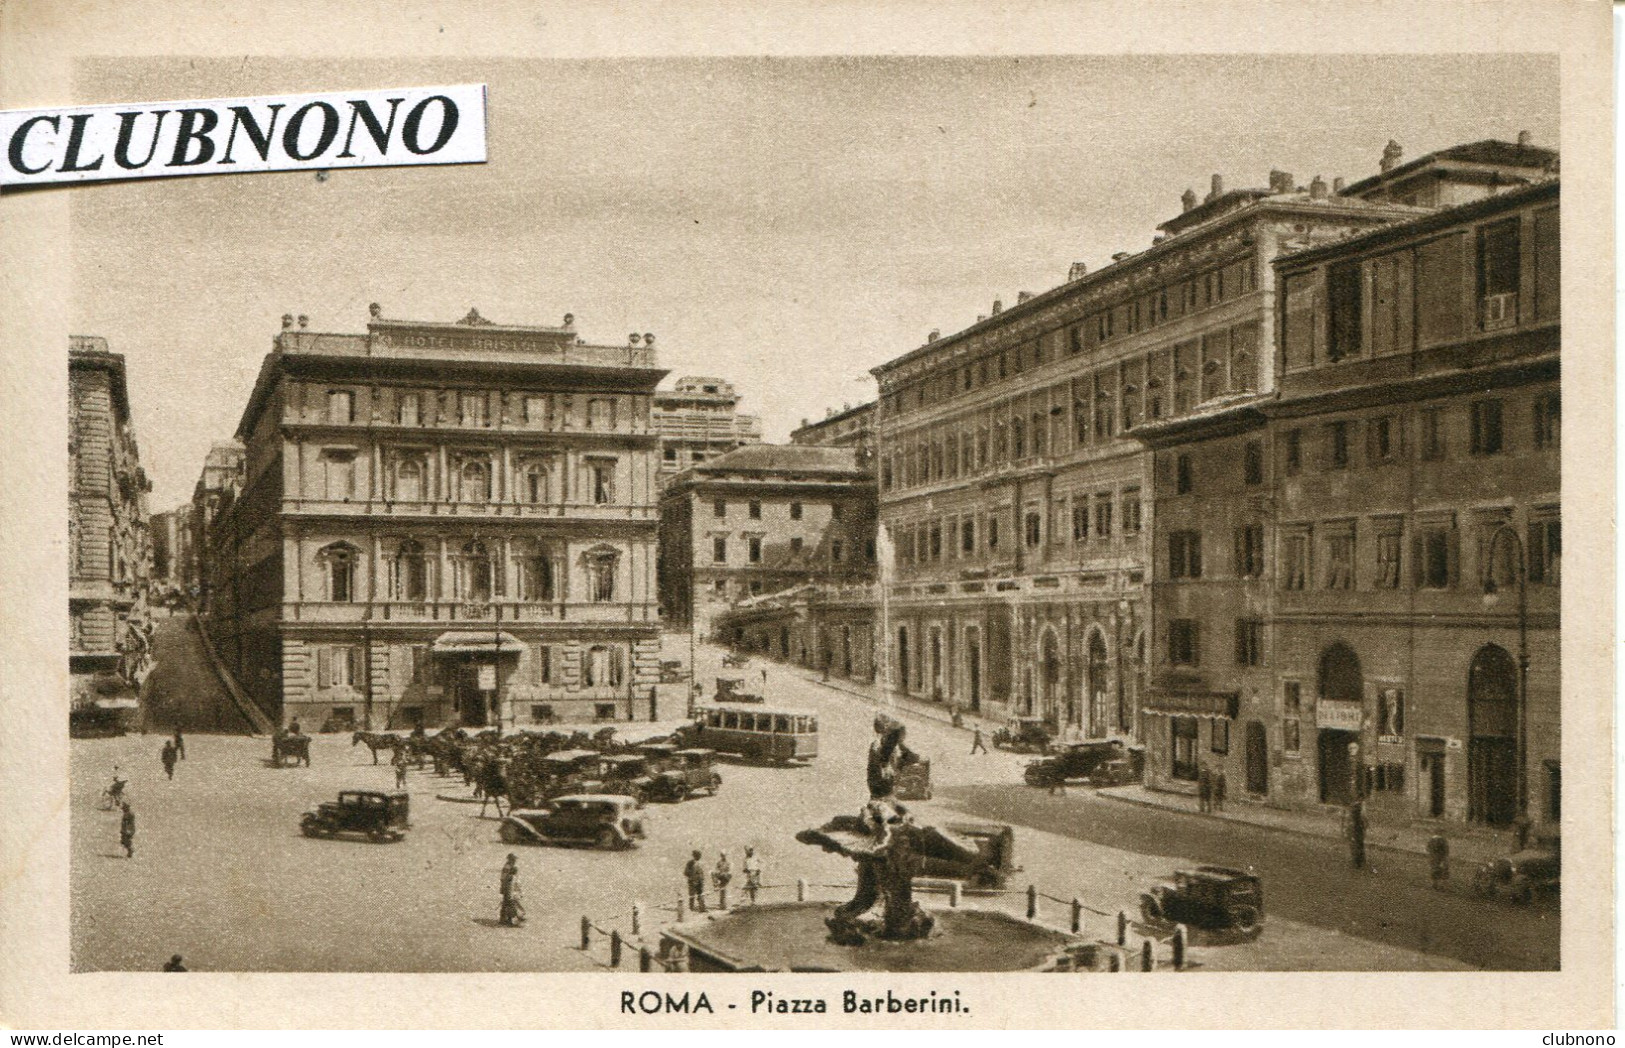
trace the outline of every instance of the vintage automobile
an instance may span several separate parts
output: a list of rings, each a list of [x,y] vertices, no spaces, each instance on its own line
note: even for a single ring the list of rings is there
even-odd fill
[[[978,857],[972,862],[957,862],[932,856],[922,856],[921,877],[959,881],[974,888],[1003,889],[1010,875],[1020,869],[1014,865],[1014,833],[1010,826],[1003,824],[972,822],[943,823],[938,829],[946,835],[973,846]]]
[[[1130,784],[1140,781],[1142,776],[1141,762],[1130,756],[1112,758],[1101,763],[1088,775],[1090,786],[1100,788]]]
[[[897,773],[893,788],[894,796],[900,801],[927,801],[932,799],[931,776],[931,762],[925,758],[903,766]]]
[[[306,836],[316,838],[348,833],[360,834],[377,843],[401,841],[409,827],[409,796],[405,793],[388,793],[376,791],[341,791],[336,802],[321,802],[314,812],[307,812],[301,817],[300,830]]]
[[[713,701],[717,702],[746,703],[759,704],[764,703],[765,699],[762,695],[744,690],[744,678],[732,678],[718,677],[716,681],[716,689]]]
[[[638,753],[644,759],[647,772],[651,779],[646,800],[663,803],[675,803],[686,799],[691,794],[683,759],[676,756],[682,747],[670,742],[649,742],[638,745]]]
[[[992,745],[1018,753],[1047,753],[1054,734],[1044,719],[1037,717],[1018,717],[1011,719],[1007,725],[995,731],[992,737]]]
[[[1121,740],[1110,739],[1067,744],[1051,752],[1048,756],[1029,763],[1024,772],[1024,780],[1029,786],[1044,787],[1060,782],[1089,778],[1096,769],[1109,761],[1126,757],[1126,751]]]
[[[615,850],[633,847],[644,834],[642,819],[636,814],[637,802],[633,797],[608,794],[577,794],[558,797],[539,808],[510,811],[499,827],[499,838],[506,844],[530,843],[583,845]]]
[[[671,769],[681,776],[689,797],[702,791],[709,796],[715,796],[722,780],[715,768],[716,753],[712,749],[695,747],[678,750],[672,755],[678,763]]]
[[[1221,866],[1204,865],[1177,871],[1140,895],[1141,916],[1147,924],[1164,926],[1182,924],[1212,931],[1232,931],[1255,937],[1261,929],[1263,918],[1262,886],[1258,877],[1240,870]]]
[[[1536,891],[1560,889],[1561,861],[1560,840],[1551,838],[1536,843],[1517,852],[1481,864],[1474,872],[1471,886],[1478,897],[1487,898],[1502,894],[1515,903],[1524,904],[1531,902]]]
[[[637,801],[640,807],[652,798],[657,778],[650,771],[648,757],[638,754],[619,754],[602,757],[603,776],[586,792],[631,796]]]

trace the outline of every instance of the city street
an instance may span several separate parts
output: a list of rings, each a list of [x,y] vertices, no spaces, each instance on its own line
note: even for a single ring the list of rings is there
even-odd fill
[[[872,706],[787,668],[769,664],[768,702],[816,710],[821,717],[821,755],[810,767],[723,766],[720,796],[645,808],[648,840],[635,851],[612,853],[561,848],[509,848],[498,842],[494,818],[480,819],[478,805],[435,799],[437,794],[467,794],[460,780],[410,772],[413,829],[399,845],[305,839],[296,829],[300,813],[344,788],[393,788],[393,769],[341,736],[317,736],[310,769],[269,767],[269,739],[193,734],[173,782],[164,781],[157,735],[73,742],[73,963],[76,970],[151,970],[178,952],[194,970],[520,971],[594,969],[604,953],[578,950],[582,914],[607,927],[639,900],[651,911],[676,901],[689,849],[703,849],[708,866],[725,847],[737,873],[745,844],[755,845],[765,860],[768,885],[848,883],[849,863],[793,841],[796,832],[861,806]],[[904,713],[913,747],[933,761],[936,798],[913,807],[923,822],[971,817],[1009,822],[1017,828],[1017,890],[1028,884],[1108,913],[1134,908],[1141,886],[1178,865],[1200,860],[1253,866],[1265,879],[1266,930],[1257,943],[1192,950],[1197,964],[1211,969],[1421,969],[1556,966],[1556,910],[1529,910],[1428,891],[1421,860],[1377,853],[1375,873],[1348,873],[1335,842],[1319,842],[1124,805],[1076,789],[1054,797],[1018,784],[1024,758],[1003,753],[969,756],[969,732]],[[530,922],[519,930],[497,926],[497,872],[507,851],[518,850]],[[118,844],[118,816],[96,805],[116,763],[122,766],[139,823],[135,859],[125,859]],[[720,668],[719,650],[701,649],[701,677],[708,685]],[[1111,920],[1087,913],[1086,932],[1105,935]],[[1061,906],[1042,915],[1064,923]],[[740,674],[758,675],[760,660]]]

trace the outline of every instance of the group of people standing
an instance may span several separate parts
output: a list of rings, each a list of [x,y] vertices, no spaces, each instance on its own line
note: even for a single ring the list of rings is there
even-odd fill
[[[706,912],[708,908],[706,897],[707,891],[707,874],[702,850],[692,850],[691,858],[684,867],[684,876],[687,887],[687,905],[693,912]],[[763,864],[754,847],[746,846],[741,866],[744,894],[753,905],[762,886]],[[733,881],[733,869],[726,850],[719,852],[719,858],[709,874],[710,884],[719,892],[719,899]]]
[[[1227,789],[1227,777],[1222,767],[1215,769],[1204,763],[1198,771],[1198,787],[1199,809],[1202,813],[1223,812]]]

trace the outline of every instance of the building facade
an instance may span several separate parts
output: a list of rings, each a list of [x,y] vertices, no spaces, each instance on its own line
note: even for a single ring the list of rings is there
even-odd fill
[[[660,666],[655,584],[657,433],[650,419],[654,387],[662,377],[648,339],[626,346],[589,345],[578,338],[570,317],[559,327],[496,325],[473,311],[455,324],[386,319],[376,304],[364,335],[315,333],[286,317],[237,430],[246,452],[242,489],[217,516],[209,548],[218,585],[209,623],[241,684],[274,716],[313,727],[522,724],[645,717]]]
[[[862,467],[874,471],[876,459],[875,428],[876,402],[870,401],[854,407],[845,407],[839,412],[831,410],[824,419],[816,421],[802,420],[802,425],[790,434],[792,444],[834,447],[852,447],[858,449],[858,464]]]
[[[142,466],[130,415],[124,356],[111,352],[105,338],[73,335],[69,349],[69,606],[70,620],[69,657],[73,704],[78,706],[121,696],[132,697],[149,663],[148,595],[152,554],[147,505],[150,483]]]
[[[872,580],[875,569],[875,487],[873,477],[857,465],[855,449],[759,444],[743,447],[686,471],[669,485],[661,501],[661,596],[667,622],[709,634],[713,616],[737,602],[810,584],[853,584]]]
[[[190,575],[186,592],[200,613],[207,614],[212,605],[213,596],[222,581],[213,577],[214,564],[209,552],[213,547],[214,529],[223,512],[231,506],[242,486],[245,450],[240,442],[233,440],[213,443],[194,489],[189,520],[191,530],[189,566]]]
[[[1093,273],[1075,264],[1065,284],[1035,297],[1023,292],[1009,311],[999,303],[974,325],[873,369],[880,384],[878,417],[881,520],[895,553],[883,614],[890,683],[901,690],[992,714],[1042,715],[1056,728],[1087,736],[1139,735],[1139,701],[1146,687],[1149,457],[1128,432],[1148,422],[1191,416],[1272,389],[1269,349],[1273,341],[1271,260],[1281,251],[1335,239],[1418,210],[1335,197],[1319,178],[1303,189],[1285,172],[1271,172],[1269,189],[1226,190],[1218,175],[1205,201],[1186,191],[1181,215],[1161,225],[1152,247]]]
[[[712,635],[734,649],[760,654],[822,672],[826,676],[872,684],[877,678],[875,638],[878,591],[876,583],[836,585],[810,585],[742,601],[714,615]]]
[[[192,552],[191,503],[186,503],[172,510],[152,515],[150,526],[153,554],[152,572],[155,595],[161,592],[165,598],[187,592],[195,576]]]
[[[681,472],[739,447],[761,442],[761,426],[759,417],[739,414],[737,408],[740,397],[731,383],[716,377],[687,376],[677,379],[673,389],[656,391],[652,418],[660,439],[659,486],[662,490]]]
[[[1276,390],[1135,430],[1154,455],[1153,691],[1146,710],[1147,782],[1154,787],[1195,792],[1202,767],[1225,774],[1230,798],[1311,809],[1365,799],[1373,818],[1471,820],[1500,826],[1519,817],[1555,822],[1560,812],[1558,614],[1560,561],[1558,215],[1556,155],[1520,143],[1471,143],[1400,166],[1391,143],[1382,174],[1346,190],[1377,201],[1403,194],[1438,209],[1276,260]],[[1495,157],[1509,164],[1500,174],[1485,166]]]

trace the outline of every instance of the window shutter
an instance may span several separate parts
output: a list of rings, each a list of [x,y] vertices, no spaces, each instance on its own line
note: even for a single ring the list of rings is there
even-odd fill
[[[1424,586],[1426,578],[1425,551],[1425,536],[1419,532],[1413,532],[1411,543],[1411,561],[1413,580],[1413,588],[1420,589]]]
[[[326,647],[318,647],[317,652],[317,688],[325,689],[331,686],[331,650]]]
[[[1420,324],[1419,341],[1424,346],[1460,336],[1465,330],[1464,302],[1468,271],[1462,234],[1453,234],[1423,245],[1418,249],[1416,285],[1417,309]]]

